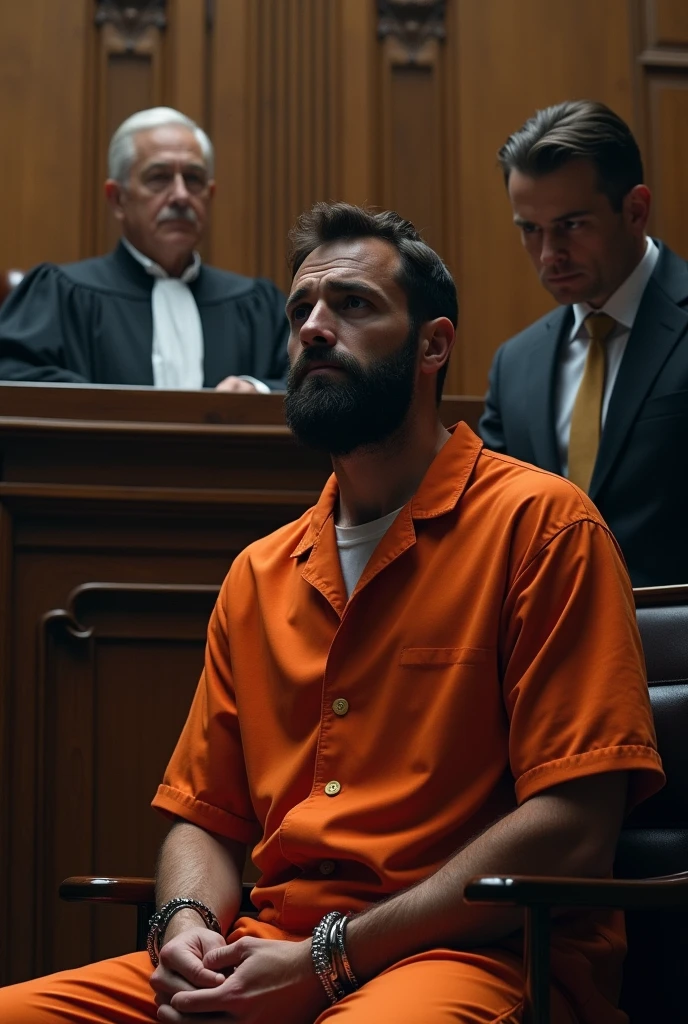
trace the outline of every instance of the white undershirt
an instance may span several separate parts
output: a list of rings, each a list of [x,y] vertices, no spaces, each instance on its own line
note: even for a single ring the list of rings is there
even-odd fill
[[[348,597],[350,597],[358,582],[374,550],[400,512],[400,508],[382,517],[364,524],[350,527],[335,526],[340,563]]]
[[[617,321],[617,325],[605,343],[606,367],[601,422],[604,426],[610,399],[630,333],[645,289],[653,272],[660,252],[652,239],[648,238],[644,256],[631,274],[599,310],[595,310],[585,302],[573,305],[574,322],[569,340],[563,346],[559,362],[555,412],[555,422],[557,441],[563,475],[568,476],[568,449],[572,411],[585,366],[590,340],[584,325],[585,318],[592,312],[605,312]]]
[[[171,278],[162,267],[136,249],[125,237],[122,242],[130,253],[155,280],[151,295],[153,329],[152,356],[153,386],[165,389],[200,390],[204,383],[204,343],[202,326],[197,304],[189,286],[200,274],[201,262],[199,254],[194,251],[192,263],[179,278]],[[269,387],[263,382],[247,375],[242,375],[238,378],[248,381],[260,392],[269,393]]]

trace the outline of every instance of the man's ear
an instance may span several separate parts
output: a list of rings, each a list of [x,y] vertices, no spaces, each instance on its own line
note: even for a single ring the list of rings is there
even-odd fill
[[[448,317],[439,317],[423,325],[421,329],[420,358],[420,372],[426,374],[436,374],[449,359],[455,340],[455,329]]]
[[[106,198],[113,211],[115,218],[121,221],[124,216],[124,212],[122,208],[122,198],[124,190],[120,182],[114,179],[106,179],[104,186],[104,190]]]
[[[651,194],[648,187],[642,184],[633,187],[623,199],[624,209],[630,225],[637,234],[645,234],[651,207]]]

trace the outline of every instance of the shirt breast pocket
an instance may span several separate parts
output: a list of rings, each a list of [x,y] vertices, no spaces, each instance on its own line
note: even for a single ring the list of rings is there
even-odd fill
[[[458,665],[484,666],[489,663],[493,655],[492,650],[485,648],[466,647],[448,648],[426,647],[409,647],[403,649],[400,656],[400,665],[412,668],[414,667],[425,668]]]

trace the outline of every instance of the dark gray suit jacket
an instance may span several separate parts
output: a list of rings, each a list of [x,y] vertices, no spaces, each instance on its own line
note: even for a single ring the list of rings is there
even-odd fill
[[[659,242],[660,255],[641,302],[613,389],[589,493],[621,545],[634,586],[688,583],[688,264]],[[487,447],[560,474],[561,468],[555,434],[554,408],[557,366],[560,347],[572,330],[572,308],[560,307],[502,345],[495,356],[479,431]]]

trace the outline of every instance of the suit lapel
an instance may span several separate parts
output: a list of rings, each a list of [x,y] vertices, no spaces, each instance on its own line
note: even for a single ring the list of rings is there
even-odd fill
[[[542,324],[540,332],[533,342],[528,363],[528,417],[530,438],[534,453],[534,464],[546,470],[560,474],[562,470],[556,438],[554,410],[556,390],[556,372],[560,347],[570,326],[570,307],[559,307]]]
[[[601,489],[661,368],[673,349],[688,327],[688,311],[676,304],[688,298],[688,267],[669,250],[662,246],[660,260],[645,290],[625,351],[611,397],[590,488],[590,497],[594,500]]]

